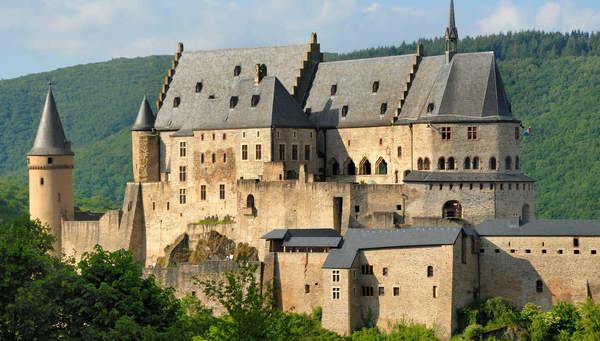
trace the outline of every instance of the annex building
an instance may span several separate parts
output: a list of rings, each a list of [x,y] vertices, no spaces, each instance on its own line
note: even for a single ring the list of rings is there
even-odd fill
[[[323,326],[345,335],[372,321],[383,329],[395,321],[406,320],[434,325],[441,337],[449,337],[457,325],[456,310],[478,297],[503,296],[519,306],[529,301],[547,307],[556,300],[579,301],[600,292],[600,273],[596,257],[600,244],[600,221],[535,221],[534,180],[520,172],[521,123],[511,107],[493,52],[460,53],[452,0],[445,36],[446,50],[444,55],[427,56],[419,44],[414,54],[347,61],[325,62],[315,32],[307,44],[188,52],[180,42],[155,104],[156,116],[144,97],[132,129],[133,181],[126,184],[122,209],[95,216],[78,214],[73,207],[73,180],[74,154],[63,130],[53,95],[49,89],[34,144],[28,155],[31,216],[47,224],[57,237],[56,251],[77,257],[98,244],[109,250],[128,249],[167,285],[174,285],[181,294],[193,291],[191,277],[215,270],[213,266],[195,265],[188,251],[197,249],[211,232],[253,249],[262,265],[260,279],[273,284],[280,308],[307,313],[317,306],[323,307]]]

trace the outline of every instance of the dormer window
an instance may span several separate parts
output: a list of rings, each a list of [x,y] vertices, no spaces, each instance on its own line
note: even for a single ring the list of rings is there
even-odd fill
[[[435,104],[433,102],[429,102],[431,103],[428,103],[427,108],[427,112],[429,113],[433,112],[435,108]]]
[[[216,95],[212,94],[208,96],[208,99],[215,99],[215,96]]]
[[[260,98],[260,96],[258,95],[253,95],[251,99],[251,107],[256,107],[259,102]]]
[[[230,109],[231,109],[235,108],[238,102],[238,97],[236,96],[231,96],[230,101]]]
[[[387,111],[387,103],[382,103],[380,109],[380,115],[385,115],[385,114]]]
[[[346,117],[348,113],[348,105],[344,105],[342,108],[341,114],[342,112],[342,117]]]
[[[179,97],[175,97],[173,101],[173,107],[177,108],[180,104],[181,102],[181,98]]]
[[[197,82],[195,87],[195,91],[196,93],[200,93],[202,90],[203,86],[202,82]]]
[[[372,85],[372,93],[377,93],[379,88],[379,81],[374,81]]]
[[[337,84],[333,84],[332,86],[331,84],[331,96],[335,96],[337,92]]]
[[[234,77],[236,77],[240,75],[241,73],[241,67],[240,65],[236,65],[234,68]]]

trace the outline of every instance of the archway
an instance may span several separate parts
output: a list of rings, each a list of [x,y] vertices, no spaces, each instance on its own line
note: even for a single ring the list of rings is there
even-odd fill
[[[387,173],[387,165],[386,161],[382,158],[380,157],[376,163],[376,170],[377,174],[382,175],[386,175]]]
[[[424,162],[422,158],[418,158],[417,167],[418,170],[423,170],[424,168]]]
[[[356,175],[356,167],[352,159],[348,158],[346,162],[345,171],[346,169],[346,175]]]
[[[339,164],[335,158],[331,158],[330,161],[331,176],[336,176],[340,174],[340,168]]]
[[[360,175],[371,175],[371,165],[370,161],[366,158],[362,158],[364,159],[361,162],[359,167],[359,171]]]
[[[249,208],[254,208],[255,206],[255,200],[253,195],[251,194],[250,193],[247,197],[246,202],[246,207]]]
[[[430,162],[429,158],[425,158],[424,161],[424,170],[430,170]]]
[[[464,165],[463,168],[467,170],[470,169],[471,169],[471,159],[468,157],[466,157],[464,161]]]
[[[453,157],[449,157],[447,163],[447,169],[450,170],[454,170],[455,168],[455,159]]]
[[[446,164],[445,159],[444,157],[440,157],[438,160],[438,168],[439,170],[443,170],[447,167],[445,167]]]
[[[462,218],[462,207],[460,203],[457,201],[454,200],[446,202],[443,206],[442,218],[453,219],[458,219]]]

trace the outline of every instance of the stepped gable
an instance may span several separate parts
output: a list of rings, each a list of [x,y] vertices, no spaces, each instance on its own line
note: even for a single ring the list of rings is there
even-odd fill
[[[49,86],[44,106],[35,139],[32,148],[27,155],[31,156],[64,155],[73,155],[70,145],[66,138],[54,98],[51,86]]]
[[[499,73],[493,52],[474,53],[456,54],[449,63],[445,63],[444,57],[440,56],[425,58],[420,65],[400,117],[406,121],[416,120],[421,121],[440,121],[444,122],[461,121],[497,121],[502,120],[517,121],[511,110],[511,106],[506,95],[503,83]]]
[[[177,136],[192,136],[194,130],[221,129],[260,128],[278,127],[311,128],[312,124],[303,112],[300,106],[288,92],[282,83],[275,77],[264,77],[258,84],[254,79],[240,79],[231,88],[226,96],[209,100],[201,105],[196,113],[188,118],[179,131],[173,135]],[[251,104],[253,96],[259,96],[255,108]],[[236,105],[231,109],[232,98],[236,98]]]
[[[227,101],[227,107],[233,90],[239,83],[245,79],[253,77],[256,64],[264,64],[267,68],[267,75],[276,76],[288,93],[292,93],[298,77],[301,73],[307,53],[307,44],[297,45],[217,50],[209,51],[183,52],[177,64],[172,80],[169,85],[163,104],[157,114],[155,129],[160,130],[177,130],[183,126],[186,121],[210,114],[215,107],[215,103]],[[176,97],[180,97],[180,105],[175,109],[173,105]],[[234,70],[238,65],[240,70],[239,76],[234,76]],[[196,83],[201,83],[200,91],[196,92]],[[208,97],[214,95],[214,100]]]
[[[131,130],[134,131],[150,131],[154,127],[154,123],[155,119],[154,115],[147,100],[146,96],[144,96],[138,112],[138,114],[134,123]]]
[[[310,108],[310,118],[318,127],[325,128],[340,127],[338,128],[390,125],[396,115],[401,97],[401,88],[409,75],[417,55],[408,55],[363,59],[329,62],[320,63],[313,82],[305,107],[306,112]],[[347,105],[349,110],[346,116],[342,118],[342,108]],[[381,107],[383,103],[387,103],[387,110],[381,116]],[[373,82],[379,82],[377,91],[373,92]],[[332,96],[332,85],[337,85],[337,92]]]

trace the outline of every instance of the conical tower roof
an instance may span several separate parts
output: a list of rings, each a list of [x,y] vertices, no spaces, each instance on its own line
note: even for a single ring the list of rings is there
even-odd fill
[[[140,106],[136,120],[134,124],[131,129],[133,131],[151,131],[154,127],[155,117],[149,104],[146,97],[145,95]]]
[[[34,156],[57,155],[73,155],[69,142],[66,138],[61,122],[54,98],[51,86],[49,86],[45,102],[37,132],[32,149],[29,151],[28,155]]]

